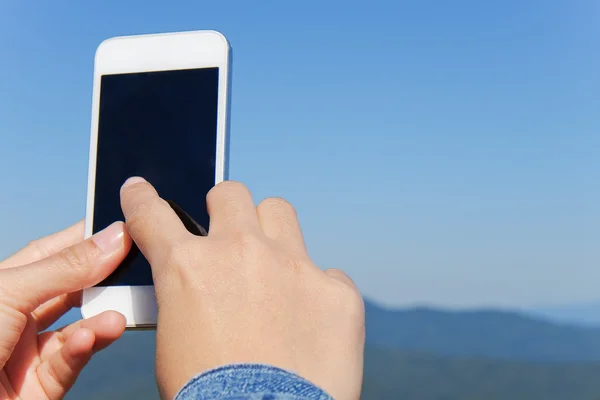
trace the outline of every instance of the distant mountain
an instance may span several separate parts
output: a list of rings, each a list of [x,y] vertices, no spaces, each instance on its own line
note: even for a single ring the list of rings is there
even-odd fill
[[[403,309],[387,309],[366,301],[366,315],[367,343],[373,347],[422,351],[445,355],[464,356],[479,356],[492,358],[531,361],[591,361],[600,360],[600,328],[592,328],[563,325],[533,318],[525,314],[495,310],[453,311],[425,308]]]
[[[474,399],[497,400],[596,400],[600,398],[600,363],[539,363],[495,360],[482,358],[453,357],[399,350],[374,348],[367,345],[365,353],[365,368],[361,400],[397,399],[402,400],[455,400]],[[92,363],[84,372],[73,389],[67,396],[66,400],[159,400],[153,370],[154,349],[153,336],[150,332],[129,333],[111,348],[97,355]]]
[[[535,319],[525,314],[491,310],[467,311],[450,311],[430,308],[388,309],[366,301],[367,348],[363,399],[401,399],[405,395],[407,399],[487,399],[535,400],[574,399],[600,399],[600,329],[568,326]],[[90,365],[85,369],[68,399],[158,399],[154,377],[155,331],[128,332],[110,348],[96,355]]]
[[[552,307],[547,307],[527,310],[526,312],[532,316],[562,323],[584,326],[595,327],[600,327],[600,301],[595,302],[583,303],[561,305]]]
[[[362,400],[396,399],[401,400],[548,400],[600,400],[600,364],[582,363],[538,363],[511,361],[503,361],[481,358],[448,357],[425,353],[367,347],[365,354],[365,370],[364,374]]]

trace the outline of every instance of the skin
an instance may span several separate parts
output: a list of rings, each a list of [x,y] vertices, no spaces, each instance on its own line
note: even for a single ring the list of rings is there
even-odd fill
[[[131,241],[123,223],[117,222],[88,240],[83,241],[83,222],[79,223],[63,231],[33,242],[0,264],[0,399],[54,400],[63,398],[94,353],[106,347],[120,337],[125,328],[125,319],[120,313],[106,312],[84,321],[79,321],[55,331],[44,331],[73,306],[79,306],[81,299],[81,289],[95,285],[110,274],[124,258],[130,249]]]
[[[117,312],[107,312],[54,331],[44,331],[71,308],[80,304],[82,289],[96,284],[108,276],[127,255],[133,238],[152,266],[159,309],[157,336],[157,381],[162,398],[169,399],[194,375],[225,364],[245,362],[270,364],[296,373],[317,385],[339,400],[359,399],[362,380],[364,343],[364,304],[355,285],[349,277],[338,269],[320,270],[309,258],[294,208],[283,199],[269,198],[255,207],[247,187],[235,182],[218,184],[206,197],[211,221],[207,238],[195,236],[187,231],[175,213],[150,184],[140,178],[132,178],[122,187],[121,198],[126,224],[118,222],[83,242],[83,223],[32,243],[0,264],[0,399],[62,399],[94,353],[106,347],[120,337],[125,328],[125,318]]]
[[[194,375],[225,364],[249,362],[270,364],[296,373],[317,385],[339,400],[359,399],[362,380],[365,333],[363,300],[351,279],[338,269],[321,270],[313,263],[308,254],[295,210],[287,201],[275,198],[266,199],[256,207],[247,188],[237,182],[224,182],[212,189],[206,199],[211,224],[207,237],[195,236],[188,232],[167,202],[162,199],[152,185],[140,178],[130,178],[121,189],[121,201],[128,232],[151,264],[159,309],[157,335],[157,354],[156,365],[157,381],[162,398],[169,399]]]

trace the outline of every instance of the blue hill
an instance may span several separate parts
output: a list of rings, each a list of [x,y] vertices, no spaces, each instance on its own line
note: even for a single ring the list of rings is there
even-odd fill
[[[387,309],[367,301],[366,308],[367,343],[377,347],[423,351],[446,355],[465,356],[480,356],[501,359],[532,361],[593,361],[600,360],[600,328],[565,325],[531,317],[523,313],[493,310],[455,311],[426,308],[398,309]]]
[[[599,399],[600,393],[600,329],[562,325],[533,318],[525,314],[497,310],[451,311],[427,308],[388,309],[366,301],[366,319],[367,339],[364,399],[396,398],[400,394],[423,400],[432,399],[496,398],[527,399]],[[110,348],[97,354],[66,399],[158,399],[154,377],[155,331],[128,332]]]

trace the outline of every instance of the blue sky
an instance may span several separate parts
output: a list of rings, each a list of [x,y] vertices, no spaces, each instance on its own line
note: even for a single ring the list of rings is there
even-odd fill
[[[355,279],[364,294],[387,304],[429,303],[450,306],[534,306],[600,299],[600,135],[600,6],[595,1],[482,1],[344,2],[197,2],[131,1],[73,2],[61,1],[29,3],[15,0],[0,1],[0,208],[0,257],[6,256],[30,240],[65,227],[84,216],[94,49],[101,41],[111,36],[214,28],[227,35],[234,48],[231,177],[249,185],[257,201],[271,194],[286,197],[297,207],[311,254],[319,266],[343,268]]]

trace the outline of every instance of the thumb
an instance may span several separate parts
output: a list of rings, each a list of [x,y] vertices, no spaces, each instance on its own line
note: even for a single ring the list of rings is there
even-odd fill
[[[0,271],[0,302],[22,313],[31,312],[41,304],[55,297],[90,287],[100,282],[116,269],[128,253],[131,246],[131,240],[122,222],[116,222],[86,240],[65,249],[47,258],[24,266],[11,268]]]

